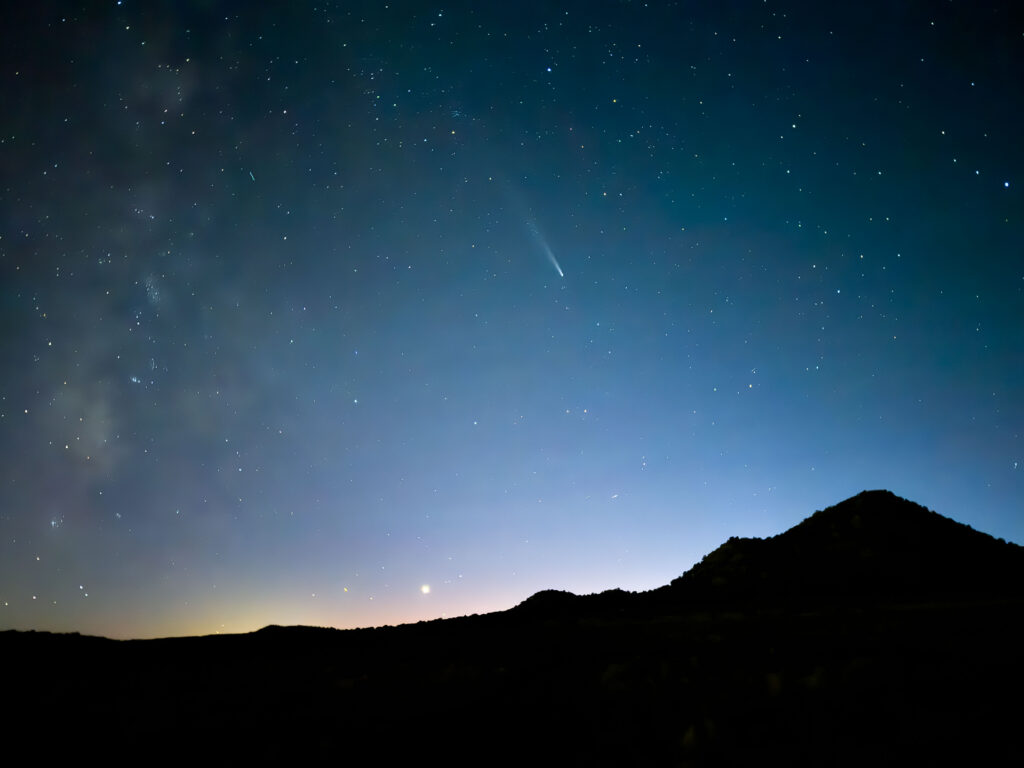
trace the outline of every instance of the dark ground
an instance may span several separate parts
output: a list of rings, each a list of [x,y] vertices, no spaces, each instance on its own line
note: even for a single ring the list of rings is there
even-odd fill
[[[38,633],[1,632],[8,749],[23,742],[37,758],[98,756],[106,762],[163,759],[246,762],[312,760],[342,764],[771,765],[1022,765],[1024,608],[1019,547],[995,540],[890,495],[861,494],[768,541],[733,539],[669,587],[640,595],[617,592],[585,597],[542,592],[511,611],[414,625],[349,631],[271,627],[248,635],[133,641]],[[801,553],[810,548],[815,571],[801,573]],[[945,559],[945,575],[929,576],[930,563]],[[952,562],[945,546],[961,553]]]

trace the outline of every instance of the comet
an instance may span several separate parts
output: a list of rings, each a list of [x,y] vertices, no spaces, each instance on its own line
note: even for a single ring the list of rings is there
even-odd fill
[[[564,273],[560,265],[551,248],[544,237],[535,224],[531,221],[527,221],[527,226],[530,231],[533,238],[557,272],[560,278],[564,278]]]
[[[544,251],[551,264],[556,270],[560,278],[564,278],[564,273],[550,247],[542,239],[541,243]]]

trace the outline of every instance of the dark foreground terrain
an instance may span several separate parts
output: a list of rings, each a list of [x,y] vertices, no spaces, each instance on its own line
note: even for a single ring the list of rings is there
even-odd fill
[[[23,743],[36,759],[98,756],[105,762],[168,760],[256,762],[311,760],[336,764],[733,765],[1024,765],[1024,548],[982,534],[886,492],[874,491],[850,499],[769,540],[732,539],[670,585],[641,595],[616,591],[589,596],[544,591],[507,612],[395,627],[347,631],[273,626],[248,635],[132,641],[40,633],[1,632],[6,752]]]

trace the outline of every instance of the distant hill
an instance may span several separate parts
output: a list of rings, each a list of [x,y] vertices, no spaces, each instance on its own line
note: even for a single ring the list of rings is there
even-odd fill
[[[580,596],[550,589],[535,594],[514,609],[520,616],[548,617],[572,615],[655,613],[677,607],[755,602],[765,606],[823,600],[898,600],[977,595],[1024,596],[1024,547],[990,536],[882,489],[864,492],[810,516],[787,531],[767,539],[732,537],[667,586],[640,595],[613,589],[600,594]]]
[[[893,598],[956,593],[1019,594],[1024,582],[1024,547],[987,535],[884,490],[867,491],[815,514],[785,532],[767,539],[733,537],[669,585],[680,596],[703,600],[738,599],[794,599],[810,596]]]

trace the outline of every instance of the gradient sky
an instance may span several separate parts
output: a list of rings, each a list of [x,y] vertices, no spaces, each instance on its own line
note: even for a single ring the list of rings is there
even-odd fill
[[[541,588],[646,590],[667,583],[731,535],[770,536],[863,489],[884,488],[999,537],[1024,542],[1024,356],[1024,142],[1024,36],[1012,2],[334,2],[108,2],[19,4],[6,11],[0,46],[0,627],[139,637],[253,630],[270,623],[361,627],[509,608]]]

